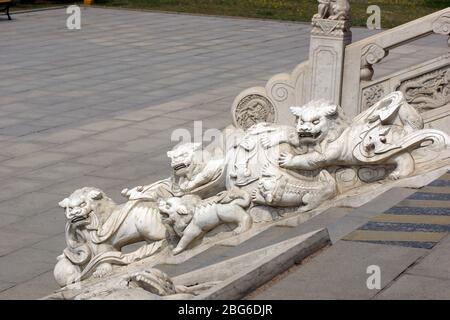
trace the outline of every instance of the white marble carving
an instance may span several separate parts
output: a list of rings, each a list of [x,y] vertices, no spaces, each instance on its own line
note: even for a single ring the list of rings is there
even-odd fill
[[[374,67],[388,54],[391,49],[397,48],[433,33],[449,35],[450,8],[446,8],[397,27],[376,34],[372,36],[350,44],[345,49],[342,86],[341,96],[339,102],[344,108],[348,115],[353,117],[365,110],[366,106],[363,96],[364,89],[378,81],[379,79],[372,80],[374,73]],[[401,74],[410,74],[410,78],[414,78],[424,74],[421,70],[423,66],[418,65],[411,67],[405,68],[385,77],[386,87],[386,93],[398,90],[394,87]],[[426,122],[436,121],[441,122],[441,116],[433,115]],[[433,64],[439,64],[436,58],[428,61],[421,62],[430,66]],[[441,61],[448,66],[450,60],[448,56],[439,58],[446,61]],[[357,60],[362,61],[358,66]],[[437,127],[443,128],[442,124]]]
[[[389,52],[376,44],[369,44],[362,49],[361,60],[361,80],[371,80],[374,73],[373,65],[379,62],[389,54]]]
[[[346,117],[341,107],[325,100],[314,100],[302,106],[291,106],[292,120],[296,119],[294,126],[262,122],[253,125],[245,131],[239,128],[228,128],[225,137],[234,137],[220,150],[203,150],[199,144],[187,143],[176,147],[167,153],[173,170],[171,177],[152,184],[123,190],[123,194],[129,201],[118,206],[99,189],[86,187],[78,190],[59,203],[64,208],[67,219],[66,235],[67,247],[59,258],[54,273],[61,286],[92,276],[101,277],[112,271],[114,265],[125,265],[163,252],[175,255],[200,245],[204,236],[210,232],[228,233],[230,237],[247,232],[257,223],[253,218],[254,212],[265,212],[276,219],[284,214],[286,207],[294,214],[310,211],[342,194],[363,184],[400,179],[414,174],[417,161],[421,161],[424,154],[445,152],[449,148],[450,139],[444,132],[425,128],[419,112],[407,102],[402,92],[392,92],[351,121]],[[123,246],[144,240],[148,244],[128,254],[120,252]]]
[[[275,122],[275,110],[271,102],[267,98],[262,95],[254,94],[249,94],[239,101],[239,102],[235,109],[234,115],[235,119],[235,123],[241,128],[245,130],[249,128],[253,125],[260,122]],[[277,90],[275,97],[283,96],[288,93],[284,93],[280,94]]]
[[[122,190],[126,203],[116,204],[100,189],[88,187],[78,189],[60,203],[66,215],[66,248],[58,258],[53,274],[62,289],[56,296],[65,299],[188,299],[217,296],[208,289],[230,285],[226,279],[257,261],[267,267],[266,257],[269,251],[288,253],[284,244],[278,243],[218,264],[171,278],[157,267],[183,262],[216,244],[240,244],[273,225],[296,226],[335,204],[354,207],[365,203],[394,186],[422,186],[442,174],[437,170],[448,170],[450,155],[450,139],[443,131],[424,129],[423,110],[448,109],[449,88],[448,55],[402,73],[373,80],[373,66],[389,54],[389,49],[430,33],[449,34],[449,13],[447,9],[352,44],[349,0],[319,0],[318,12],[312,20],[309,60],[298,65],[293,72],[275,75],[262,87],[249,88],[238,95],[232,105],[233,124],[225,129],[219,145],[203,147],[200,143],[186,143],[177,146],[167,153],[172,171],[170,177],[156,182]],[[147,243],[129,254],[122,251],[125,246],[143,241]],[[219,297],[228,296],[225,289]],[[242,282],[239,277],[232,281]]]
[[[433,71],[407,80],[401,83],[398,90],[403,92],[408,103],[420,111],[424,111],[441,107],[450,103],[450,67],[449,67]]]
[[[232,233],[238,234],[248,230],[252,224],[252,219],[245,209],[250,205],[250,196],[246,191],[235,188],[228,191],[223,191],[216,196],[202,202],[201,198],[197,196],[172,197],[166,200],[161,200],[159,207],[161,214],[167,214],[169,223],[175,225],[176,232],[180,237],[177,247],[173,250],[173,254],[177,254],[186,249],[189,244],[201,235],[213,229],[223,223],[235,223],[237,226]]]
[[[450,12],[445,12],[436,19],[433,23],[432,27],[434,32],[438,34],[448,35],[449,36],[448,43],[450,47]]]
[[[420,112],[426,127],[442,130],[448,134],[450,133],[450,129],[447,124],[447,118],[450,113],[450,100],[449,91],[450,85],[448,79],[449,72],[450,54],[448,53],[433,59],[396,72],[392,74],[369,81],[364,81],[361,85],[360,107],[362,111],[366,110],[390,92],[397,91],[403,92],[406,100],[410,105]]]
[[[383,85],[381,84],[377,84],[363,89],[362,96],[363,101],[362,104],[363,109],[365,110],[372,106],[373,105],[382,98],[385,94],[385,90]]]
[[[75,300],[158,300],[191,299],[206,290],[221,282],[219,281],[212,281],[190,286],[176,285],[168,275],[158,269],[151,268],[125,275],[114,280],[98,284],[80,294],[75,296]]]
[[[350,5],[348,0],[318,0],[319,4],[318,7],[318,13],[313,17],[316,19],[345,20],[348,20],[350,17]]]
[[[90,275],[101,277],[111,272],[113,264],[128,264],[134,261],[150,256],[159,250],[167,236],[167,229],[163,224],[157,206],[151,202],[144,203],[132,200],[123,205],[117,205],[100,190],[96,188],[84,187],[73,192],[69,197],[63,200],[58,204],[64,209],[67,220],[66,227],[66,239],[67,247],[59,257],[54,270],[55,279],[62,286],[82,279]],[[148,245],[144,246],[132,253],[124,254],[120,251],[123,246],[141,241],[147,241]]]

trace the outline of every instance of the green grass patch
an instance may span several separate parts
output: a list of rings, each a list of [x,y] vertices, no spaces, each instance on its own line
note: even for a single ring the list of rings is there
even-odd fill
[[[155,10],[203,14],[246,17],[308,22],[317,11],[317,0],[94,0],[94,4],[100,6]],[[407,22],[445,8],[449,6],[449,0],[351,0],[353,24],[359,26],[365,26],[368,16],[366,12],[369,5],[374,4],[379,5],[381,9],[382,28],[390,28]],[[47,4],[67,4],[67,2],[59,0],[22,0],[22,4],[39,2],[41,6]]]
[[[309,22],[311,18],[317,11],[317,0],[97,0],[94,4],[116,7],[132,8],[194,13],[258,18]],[[350,1],[352,8],[353,25],[365,26],[369,14],[366,13],[368,5],[377,4],[381,7],[382,28],[388,28],[396,26],[418,18],[447,7],[449,3],[448,0],[379,0],[375,1],[365,0]]]

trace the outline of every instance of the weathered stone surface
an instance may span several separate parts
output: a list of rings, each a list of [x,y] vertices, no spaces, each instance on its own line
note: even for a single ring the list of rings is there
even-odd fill
[[[0,280],[8,282],[19,283],[27,281],[49,270],[48,268],[55,263],[55,258],[52,252],[31,248],[25,248],[16,251],[9,255],[0,257]],[[31,264],[33,268],[27,267]]]
[[[424,276],[404,274],[394,284],[379,294],[375,299],[382,300],[448,300],[450,297],[450,280],[444,279],[432,278]]]
[[[58,204],[65,210],[67,247],[59,257],[54,272],[57,281],[62,287],[91,277],[103,277],[113,272],[113,265],[126,265],[156,255],[155,263],[182,253],[182,259],[208,249],[217,239],[248,234],[254,229],[273,223],[287,215],[299,216],[299,223],[312,217],[308,212],[346,198],[362,197],[366,203],[377,195],[376,191],[397,180],[443,168],[447,165],[450,139],[444,132],[424,128],[424,123],[418,111],[409,104],[401,91],[392,92],[350,121],[338,104],[338,96],[330,96],[330,92],[340,92],[340,83],[336,89],[329,83],[322,90],[315,77],[321,73],[318,65],[328,65],[313,55],[309,71],[313,78],[307,84],[316,91],[310,97],[323,96],[327,98],[288,108],[295,119],[295,126],[274,124],[277,111],[261,89],[259,94],[249,91],[237,97],[232,108],[235,125],[214,133],[215,141],[206,147],[200,142],[183,142],[167,152],[173,174],[169,178],[149,184],[123,189],[122,195],[128,199],[123,205],[117,205],[99,188],[85,187],[76,190]],[[98,139],[125,141],[130,133],[134,140],[144,136],[147,126],[154,124],[158,129],[168,130],[173,122],[171,118],[156,117],[148,120],[137,119],[137,124],[129,125],[142,128],[128,131],[129,126],[110,130],[97,135]],[[122,159],[135,159],[136,155],[124,152],[104,151],[75,160],[82,163],[109,166]],[[366,217],[348,216],[329,226],[332,241],[336,241],[366,222]],[[436,200],[446,200],[446,194],[417,192],[408,197],[415,200],[420,194]],[[149,244],[129,253],[122,252],[123,247],[144,240]],[[342,31],[345,43],[347,28],[343,14],[344,24],[331,35],[340,38]],[[338,62],[327,62],[342,72],[342,57]],[[318,22],[321,32],[313,30],[313,34],[332,32]],[[301,214],[307,212],[306,218],[301,220]],[[315,41],[311,41],[311,47],[314,52]],[[367,61],[373,58],[367,52]],[[335,19],[330,16],[327,23]]]
[[[236,93],[249,83],[246,79],[266,80],[266,74],[289,68],[298,58],[298,54],[293,54],[288,50],[297,50],[301,54],[307,53],[291,36],[307,41],[307,32],[299,32],[302,26],[283,24],[282,31],[286,33],[285,41],[277,33],[276,22],[261,22],[259,29],[263,34],[255,36],[255,28],[241,34],[242,22],[218,18],[206,19],[207,33],[196,34],[196,39],[189,38],[189,44],[196,41],[202,46],[186,49],[178,34],[175,38],[175,48],[160,47],[152,41],[144,44],[138,31],[171,33],[170,25],[179,23],[180,19],[186,20],[184,32],[189,33],[188,26],[197,26],[199,22],[187,16],[134,13],[133,24],[127,23],[127,33],[136,35],[134,39],[127,38],[128,47],[122,50],[110,50],[111,45],[120,47],[120,34],[113,39],[103,39],[104,32],[97,27],[108,23],[110,10],[86,9],[82,19],[93,20],[88,36],[98,42],[88,43],[79,38],[83,56],[66,49],[65,43],[54,44],[61,50],[54,50],[54,46],[44,45],[42,52],[34,52],[33,59],[27,59],[27,46],[32,48],[34,43],[27,43],[27,38],[14,39],[5,52],[8,63],[0,67],[8,78],[1,83],[8,94],[2,97],[0,104],[2,119],[11,113],[21,113],[4,122],[2,139],[14,139],[14,143],[25,144],[20,148],[12,149],[2,161],[19,170],[23,179],[4,183],[8,190],[0,195],[1,205],[10,214],[6,205],[9,198],[17,198],[22,190],[39,192],[64,195],[72,191],[74,185],[94,184],[119,197],[117,189],[127,185],[143,184],[156,179],[161,172],[149,173],[148,177],[129,177],[125,174],[112,177],[112,168],[99,173],[95,163],[85,164],[90,154],[97,153],[100,166],[120,169],[134,162],[134,158],[120,157],[110,162],[107,156],[118,152],[124,142],[136,152],[144,155],[161,152],[167,145],[165,141],[171,128],[171,119],[181,119],[178,125],[199,115],[208,122],[205,127],[223,128],[229,121],[229,114],[222,112]],[[45,19],[54,21],[63,11],[57,10],[44,13],[27,14],[31,19],[13,27],[30,29],[34,40],[43,34],[39,28]],[[75,165],[70,166],[70,181],[61,183],[61,172],[45,171],[61,160]],[[39,239],[31,233],[17,243],[10,244],[6,241],[6,247],[18,248],[22,245],[44,246],[46,239]],[[209,48],[205,45],[211,41],[212,30],[220,30],[222,58],[212,54],[218,47]],[[51,236],[52,224],[33,226],[33,220],[24,219],[23,231],[37,230]],[[239,40],[246,41],[246,49],[252,51],[251,57],[242,52],[245,58],[239,56],[240,50],[233,45]],[[150,138],[146,149],[144,132],[151,133],[158,127],[167,131],[154,135],[155,147]],[[267,60],[253,73],[248,71],[253,58]],[[54,59],[50,51],[74,56],[71,60]],[[125,64],[115,65],[102,63],[105,58],[120,59]],[[226,45],[223,29],[230,30],[232,49]],[[147,51],[156,49],[163,55],[148,58]],[[175,114],[182,109],[193,109],[189,116]],[[163,166],[155,156],[156,170],[161,171]],[[196,71],[201,72],[201,77],[195,81],[191,77]],[[265,47],[268,43],[267,36],[274,45],[273,50]],[[153,68],[148,72],[143,72],[146,62]],[[124,22],[131,17],[117,13]],[[2,174],[9,175],[14,171],[2,169]],[[145,111],[127,118],[127,113]],[[177,62],[188,60],[193,62],[188,65]],[[280,43],[285,43],[286,49],[280,51]],[[36,28],[30,27],[29,22],[38,24]],[[87,50],[95,54],[84,57]],[[355,30],[358,38],[364,32]],[[143,55],[138,55],[134,50],[142,50]],[[95,139],[98,132],[102,134],[101,139]],[[164,113],[169,111],[174,114],[166,117]],[[86,64],[82,59],[94,59]],[[27,177],[27,173],[37,170],[34,174]],[[215,110],[205,113],[196,110]],[[126,135],[125,128],[130,129],[130,134]],[[261,52],[259,58],[254,52]],[[32,19],[37,16],[44,19]],[[161,24],[159,29],[153,26]],[[6,234],[12,230],[5,229]],[[88,143],[81,142],[86,138]]]
[[[7,290],[0,292],[0,299],[5,299],[12,300],[10,299],[21,300],[39,299],[41,298],[50,292],[56,289],[56,285],[53,278],[53,272],[47,270],[47,272],[40,274],[25,282],[16,285],[11,287]]]
[[[288,273],[284,278],[252,297],[256,299],[358,299],[368,299],[375,296],[380,290],[369,290],[366,285],[367,276],[367,267],[371,265],[377,265],[382,269],[381,288],[383,288],[399,275],[411,264],[426,253],[426,249],[418,249],[352,242],[340,241],[317,256]],[[345,258],[341,257],[351,257],[351,259]]]
[[[449,237],[441,241],[432,251],[432,252],[425,257],[420,262],[409,269],[407,271],[408,274],[416,276],[430,277],[440,279],[450,279],[450,245]]]

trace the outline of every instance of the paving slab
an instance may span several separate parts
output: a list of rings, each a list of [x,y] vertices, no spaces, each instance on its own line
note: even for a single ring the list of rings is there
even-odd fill
[[[433,249],[431,253],[426,256],[416,264],[407,270],[407,274],[419,276],[430,277],[441,279],[446,279],[450,280],[450,237],[448,236]]]
[[[411,264],[425,254],[428,250],[422,249],[401,247],[342,241],[340,241],[289,273],[283,278],[258,294],[254,295],[251,299],[293,299],[297,300],[310,299],[370,299],[380,291],[376,289],[368,289],[366,283],[368,276],[367,267],[373,265],[379,266],[381,271],[381,289],[387,285],[398,276]]]
[[[62,232],[58,234],[57,235],[46,238],[32,245],[31,248],[35,248],[46,251],[52,252],[52,254],[56,257],[60,255],[65,248],[66,246],[65,236],[65,232]]]
[[[55,163],[65,160],[73,156],[67,154],[54,152],[37,151],[33,153],[21,156],[2,162],[3,165],[19,169],[23,169],[32,168],[36,169],[40,167],[44,167],[49,165]]]
[[[402,276],[391,286],[376,296],[377,300],[450,300],[450,280],[408,274]]]
[[[9,224],[8,227],[9,230],[16,230],[24,233],[28,232],[36,234],[40,234],[48,236],[52,236],[61,233],[61,230],[64,230],[66,222],[66,218],[63,210],[57,206],[52,206],[53,208],[46,211],[40,214],[35,215],[31,217],[27,217],[14,223]]]
[[[35,277],[49,270],[50,266],[55,263],[56,259],[51,252],[46,251],[33,248],[23,248],[12,253],[6,257],[4,256],[0,257],[0,280],[15,283],[22,283]],[[32,264],[33,268],[28,267]]]
[[[55,195],[50,193],[40,192],[31,192],[29,193],[17,194],[16,197],[6,201],[1,202],[0,210],[0,214],[3,218],[3,215],[12,215],[20,217],[23,217],[36,215],[46,211],[50,208],[54,207],[61,200],[59,195]]]
[[[367,203],[355,209],[350,215],[356,217],[365,217],[369,218],[379,214],[389,209],[412,194],[418,190],[410,188],[393,188]]]
[[[66,181],[50,186],[46,188],[42,189],[43,192],[60,195],[62,197],[58,202],[64,197],[68,196],[75,190],[82,187],[89,186],[95,186],[103,190],[107,193],[115,187],[119,188],[126,181],[119,179],[103,178],[92,176],[88,176],[84,175],[79,177]]]
[[[24,248],[30,247],[34,244],[47,238],[47,236],[42,234],[38,234],[27,232],[20,232],[14,229],[11,229],[6,226],[2,228],[0,234],[0,258],[8,259],[7,255],[19,249]],[[27,265],[29,266],[24,266],[25,268],[32,269],[32,265]]]
[[[9,282],[0,281],[0,292],[4,291],[14,286],[16,284]]]
[[[408,246],[431,249],[439,242],[447,236],[450,230],[450,212],[447,199],[448,195],[448,188],[445,183],[442,183],[449,174],[445,174],[420,189],[416,189],[410,194],[404,192],[398,196],[408,197],[382,213],[371,215],[366,223],[344,238],[350,241],[361,241],[387,244]],[[431,201],[433,205],[426,205]],[[392,192],[388,192],[388,198]],[[379,201],[375,198],[374,202]]]
[[[28,281],[11,287],[4,291],[0,292],[0,299],[9,299],[22,300],[39,299],[58,288],[57,284],[53,280],[53,271],[48,271],[40,274]]]

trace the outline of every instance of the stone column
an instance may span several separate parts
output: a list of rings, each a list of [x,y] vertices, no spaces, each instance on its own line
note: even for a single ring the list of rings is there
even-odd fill
[[[309,61],[310,65],[310,79],[308,91],[309,93],[309,100],[320,99],[326,99],[338,104],[341,102],[341,95],[343,76],[343,69],[345,49],[346,45],[351,43],[352,35],[350,30],[351,22],[349,18],[334,20],[330,18],[325,19],[313,17],[312,22],[313,27],[311,32]]]

